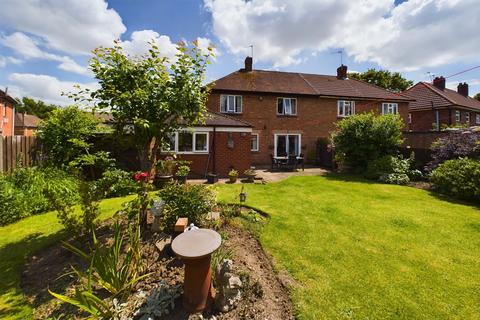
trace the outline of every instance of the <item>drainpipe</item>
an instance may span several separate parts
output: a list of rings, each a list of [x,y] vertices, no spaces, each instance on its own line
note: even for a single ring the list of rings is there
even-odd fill
[[[213,148],[213,173],[217,174],[216,173],[216,126],[213,126],[213,142],[212,140]]]

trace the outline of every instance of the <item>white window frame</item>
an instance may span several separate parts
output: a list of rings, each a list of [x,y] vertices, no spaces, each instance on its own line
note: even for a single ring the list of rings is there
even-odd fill
[[[354,115],[355,115],[355,101],[351,100],[338,100],[337,103],[337,116],[340,117],[348,117]],[[347,108],[347,104],[350,111],[349,113],[346,112]]]
[[[252,132],[251,137],[254,137],[255,135],[256,139],[256,149],[252,148],[252,145],[251,147],[251,151],[254,152],[258,152],[259,150],[259,134],[257,133],[253,133]]]
[[[412,114],[410,113],[408,113],[408,124],[412,124]]]
[[[292,116],[297,115],[298,109],[298,102],[296,98],[286,97],[278,97],[277,100],[276,111],[277,109],[277,115],[281,115]],[[278,110],[278,106],[279,100],[282,100],[282,113],[279,113]],[[286,106],[285,101],[289,101],[289,104],[290,112],[286,112]],[[295,101],[295,112],[293,112],[292,107],[292,101]]]
[[[459,110],[455,110],[455,121],[458,123],[462,122],[461,121],[461,112]]]
[[[240,114],[243,112],[243,97],[240,95],[233,95],[223,94],[221,95],[220,96],[220,111],[221,113]],[[222,101],[225,96],[226,102],[226,109],[222,111]],[[237,112],[237,98],[240,98],[240,105]],[[232,107],[230,104],[230,98],[233,98],[234,105]]]
[[[174,150],[162,150],[163,153],[173,152],[179,154],[205,154],[209,152],[209,132],[199,131],[180,130],[180,132],[192,133],[192,150],[190,151],[179,151],[179,132],[175,132],[174,135]],[[196,150],[196,136],[199,135],[206,135],[206,150]]]
[[[298,136],[298,146],[299,150],[298,154],[299,156],[302,152],[301,151],[301,143],[302,135],[298,133],[277,133],[279,134],[274,134],[274,157],[277,157],[277,137],[280,136],[287,136],[287,142],[288,140],[288,136]],[[288,155],[288,152],[287,153]]]
[[[480,124],[480,113],[476,113],[476,124]]]
[[[466,123],[470,123],[470,112],[465,112],[465,121]]]
[[[395,103],[386,102],[382,103],[382,113],[383,115],[392,114],[398,114],[398,103]]]

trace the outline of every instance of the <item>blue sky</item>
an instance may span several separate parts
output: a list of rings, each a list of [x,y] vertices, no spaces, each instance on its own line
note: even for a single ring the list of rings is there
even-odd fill
[[[1,0],[0,23],[0,88],[8,87],[11,94],[19,97],[25,95],[63,105],[70,103],[60,92],[69,90],[76,83],[94,88],[95,80],[87,68],[90,50],[100,45],[110,45],[114,39],[121,39],[129,54],[139,54],[145,50],[147,40],[155,40],[167,57],[175,54],[175,42],[183,40],[190,41],[198,39],[205,45],[211,43],[216,47],[217,55],[207,72],[207,80],[214,80],[240,68],[246,55],[250,52],[249,45],[254,45],[254,68],[327,74],[334,74],[340,62],[339,50],[343,50],[343,61],[352,71],[363,71],[372,67],[399,71],[406,77],[415,81],[428,81],[431,74],[447,76],[456,72],[480,65],[480,18],[480,8],[475,0],[412,0],[408,1],[376,0],[355,1],[345,0],[206,0],[202,1],[186,0],[62,0]],[[480,92],[480,68],[448,79],[446,84],[453,89],[461,81],[469,82],[471,95]]]

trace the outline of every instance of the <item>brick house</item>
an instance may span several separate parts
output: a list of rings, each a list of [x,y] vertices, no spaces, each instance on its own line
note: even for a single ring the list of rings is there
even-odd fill
[[[213,112],[209,112],[204,125],[190,128],[186,128],[174,134],[171,138],[169,148],[161,152],[165,154],[173,151],[179,159],[191,161],[191,171],[194,176],[203,177],[210,172],[214,172],[223,177],[227,176],[229,171],[234,168],[241,174],[251,166],[251,154],[250,149],[252,126],[240,119],[236,119],[225,115]]]
[[[14,99],[5,92],[0,89],[0,136],[14,136],[15,116],[15,107],[17,103],[15,99]]]
[[[297,155],[303,154],[308,162],[315,159],[317,139],[329,137],[335,126],[335,122],[356,113],[372,111],[378,114],[397,113],[406,121],[408,116],[408,106],[411,99],[401,94],[394,93],[364,82],[347,78],[347,67],[343,65],[337,69],[337,76],[258,70],[252,70],[252,57],[247,57],[243,68],[215,81],[207,105],[208,109],[248,123],[253,125],[249,150],[253,165],[270,165],[272,156],[284,156],[293,153]]]
[[[409,114],[409,130],[422,132],[431,131],[439,131],[445,126],[465,125],[470,126],[480,125],[480,101],[474,99],[469,96],[469,88],[467,83],[460,83],[457,88],[457,91],[445,88],[445,77],[436,77],[432,83],[420,82],[408,89],[403,94],[408,96],[415,100],[410,103]]]
[[[24,114],[26,113],[17,113],[15,116],[15,135],[28,136],[34,136],[39,124],[41,120],[41,119],[34,115]]]

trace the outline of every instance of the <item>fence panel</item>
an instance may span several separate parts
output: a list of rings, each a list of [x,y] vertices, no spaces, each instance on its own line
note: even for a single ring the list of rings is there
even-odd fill
[[[14,136],[4,137],[0,136],[0,172],[10,172],[17,166],[17,162],[21,162],[25,166],[32,166],[36,164],[35,153],[37,149],[38,144],[38,140],[36,137],[20,136]]]

